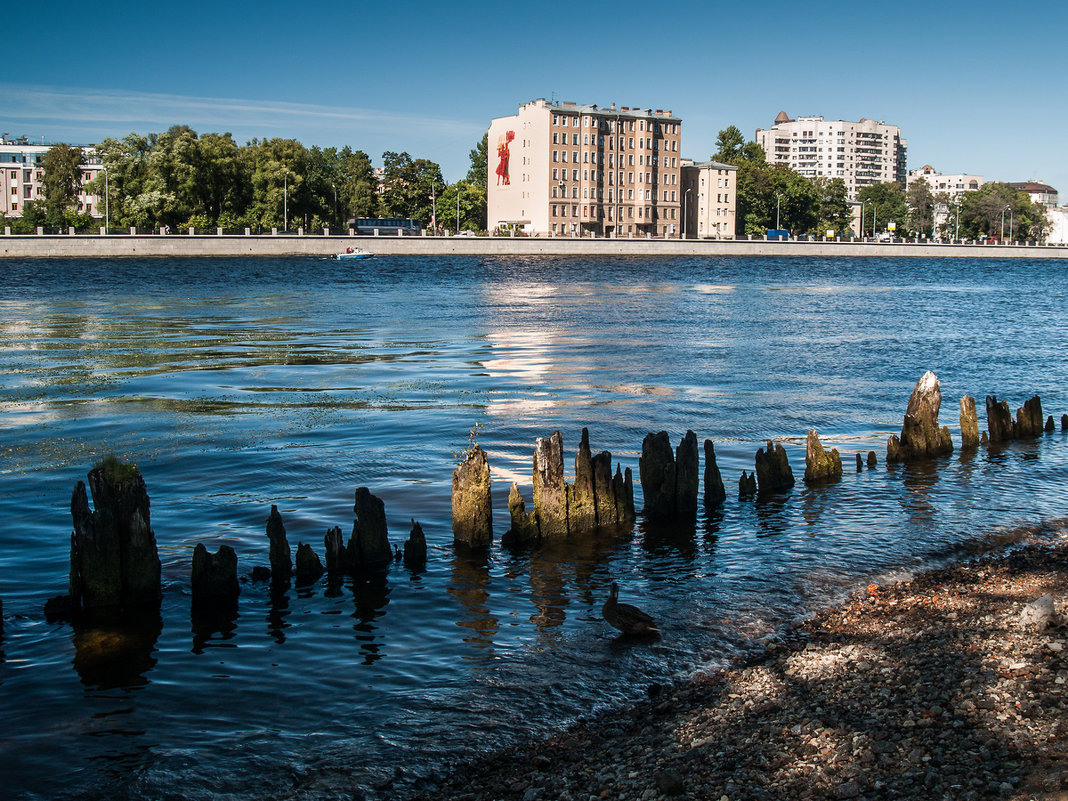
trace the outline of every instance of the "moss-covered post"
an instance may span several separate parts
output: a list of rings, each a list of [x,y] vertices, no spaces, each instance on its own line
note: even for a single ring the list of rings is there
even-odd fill
[[[466,547],[481,548],[491,545],[493,537],[491,487],[490,472],[487,455],[477,443],[467,453],[462,463],[452,473],[452,525],[455,542]]]

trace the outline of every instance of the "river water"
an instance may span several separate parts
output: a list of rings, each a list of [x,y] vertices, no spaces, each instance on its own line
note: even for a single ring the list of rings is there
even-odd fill
[[[1015,408],[1036,393],[1057,421],[1068,408],[1068,286],[1065,261],[864,259],[755,259],[379,258],[353,266],[320,259],[5,260],[0,267],[0,590],[5,621],[0,647],[0,773],[6,798],[392,798],[423,787],[450,764],[643,695],[645,686],[712,669],[856,587],[967,554],[1024,530],[1047,530],[1065,515],[1068,443],[1063,432],[916,467],[886,467],[885,439],[898,431],[912,385],[929,368],[942,379],[942,419],[959,443],[957,400],[967,392],[979,401],[994,393]],[[489,456],[494,481],[496,538],[508,528],[507,489],[516,480],[530,499],[533,440],[561,430],[570,471],[583,426],[594,448],[634,471],[639,511],[638,457],[645,434],[666,429],[676,444],[688,428],[713,441],[728,488],[727,505],[687,527],[653,530],[640,518],[631,535],[516,553],[495,547],[482,556],[456,553],[451,544],[451,472],[472,431]],[[136,461],[147,484],[165,584],[160,622],[105,634],[44,621],[42,604],[67,588],[71,489],[107,453]],[[267,585],[244,581],[237,619],[212,631],[190,625],[188,576],[194,544],[234,546],[242,575],[267,562],[266,517],[277,504],[292,544],[310,542],[320,554],[328,527],[351,531],[353,492],[361,485],[384,499],[392,543],[399,546],[416,518],[429,538],[429,562],[422,572],[395,564],[384,577],[319,583],[272,598]],[[804,471],[804,437],[811,427],[842,454],[847,471],[839,483],[743,502],[731,490],[768,437],[784,442],[798,480]],[[621,642],[599,617],[610,582],[661,622],[664,634],[654,642]],[[855,471],[855,453],[878,452],[877,468]]]

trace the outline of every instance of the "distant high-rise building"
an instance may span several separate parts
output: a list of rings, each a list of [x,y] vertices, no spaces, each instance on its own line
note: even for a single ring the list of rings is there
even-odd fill
[[[839,120],[826,120],[821,116],[791,118],[781,111],[770,129],[756,129],[755,141],[763,146],[768,163],[784,164],[807,178],[841,178],[845,183],[849,199],[855,200],[859,190],[872,184],[896,181],[904,187],[906,182],[907,141],[901,138],[900,127],[866,119],[855,122]]]
[[[518,114],[494,119],[488,131],[488,159],[487,221],[490,228],[517,228],[531,234],[563,236],[648,236],[673,239],[681,236],[681,197],[680,164],[681,120],[669,111],[556,102],[538,99],[519,107]]]

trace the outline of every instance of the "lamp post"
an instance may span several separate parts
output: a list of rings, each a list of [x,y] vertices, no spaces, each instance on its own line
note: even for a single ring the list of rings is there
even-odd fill
[[[955,201],[956,207],[956,218],[955,233],[954,240],[959,242],[959,215],[961,203],[961,198],[962,197],[958,196]]]
[[[687,238],[688,218],[688,198],[692,191],[692,187],[686,189],[684,196],[684,211],[682,235],[683,239]]]
[[[336,227],[337,224],[337,216],[338,218],[337,209],[337,190],[335,184],[331,184],[334,194],[334,202],[333,211],[334,217],[333,222]]]
[[[859,229],[860,237],[863,241],[864,233],[864,205],[863,201],[860,205],[861,206],[860,213],[860,222]]]
[[[458,236],[460,229],[460,185],[458,181],[456,187],[456,232]]]
[[[873,223],[872,236],[874,240],[875,234],[875,205],[873,199],[869,199],[864,202],[864,204],[871,204],[873,208]],[[862,231],[862,239],[863,237],[863,229]]]
[[[776,231],[781,230],[780,223],[780,213],[782,193],[777,193],[776,196],[777,200],[776,215]]]
[[[1013,222],[1014,208],[1010,207],[1010,235],[1009,239],[1011,243],[1014,239],[1014,226]]]
[[[436,232],[436,181],[432,178],[432,193],[431,197],[432,201],[432,221],[431,219],[432,235]]]
[[[1005,206],[1001,211],[1001,231],[1000,242],[1003,243],[1004,241],[1004,221],[1005,211],[1009,210],[1011,206]]]
[[[284,172],[284,232],[288,233],[288,171],[287,168]]]

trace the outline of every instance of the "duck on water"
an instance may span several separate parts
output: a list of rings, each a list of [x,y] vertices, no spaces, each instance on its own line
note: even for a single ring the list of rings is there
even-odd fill
[[[609,598],[602,607],[602,616],[611,625],[626,635],[645,635],[658,634],[660,630],[652,617],[633,605],[618,602],[618,584],[614,581],[611,585]]]

